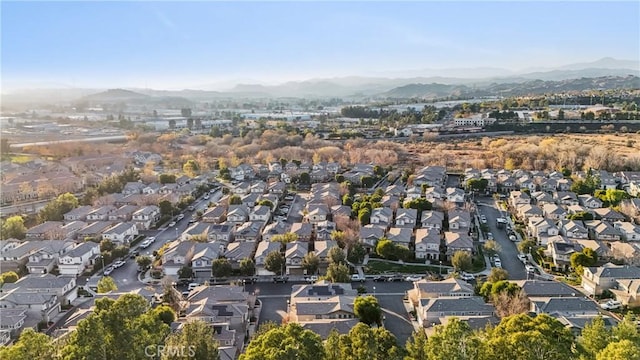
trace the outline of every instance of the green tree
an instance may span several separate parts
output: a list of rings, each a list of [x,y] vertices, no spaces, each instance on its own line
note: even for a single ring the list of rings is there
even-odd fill
[[[298,235],[294,233],[290,232],[288,232],[283,234],[279,234],[272,236],[272,242],[279,242],[283,244],[288,244],[286,243],[294,242],[298,240]]]
[[[598,316],[591,321],[592,322],[586,324],[582,331],[579,339],[579,343],[587,354],[588,359],[595,360],[597,354],[603,350],[612,340],[611,329],[606,327],[602,316]]]
[[[501,268],[497,268],[493,267],[492,269],[491,267],[491,271],[487,278],[487,282],[492,283],[493,283],[508,279],[509,275],[507,271]]]
[[[475,336],[467,323],[455,318],[451,318],[446,325],[436,325],[434,334],[428,337],[425,350],[429,359],[443,360],[448,359],[469,360],[481,358],[482,350],[482,346],[481,341]]]
[[[411,338],[407,339],[406,347],[407,355],[404,360],[424,360],[429,359],[426,352],[427,338],[425,332],[420,329],[420,330],[413,332]]]
[[[368,325],[376,324],[381,325],[382,317],[382,310],[377,300],[374,296],[358,296],[354,301],[354,314],[358,317],[360,321]]]
[[[233,195],[229,197],[229,205],[240,205],[242,204],[242,200],[240,196],[238,195]]]
[[[78,199],[73,194],[69,193],[64,194],[60,195],[55,199],[48,203],[38,214],[38,222],[53,221],[63,221],[63,215],[68,212],[77,207],[78,207],[79,203]]]
[[[488,333],[488,338],[486,344],[489,358],[500,360],[505,359],[533,359],[558,360],[571,359],[573,354],[572,350],[575,346],[574,338],[570,330],[553,317],[545,314],[539,314],[533,318],[525,314],[520,314],[504,318],[494,330]]]
[[[229,260],[225,258],[218,258],[212,262],[212,275],[215,277],[226,277],[230,275],[231,275],[233,269],[231,264]]]
[[[32,328],[27,327],[22,331],[18,340],[12,346],[0,346],[0,359],[15,360],[51,360],[56,359],[55,353],[56,349],[51,337],[42,333],[38,333]]]
[[[187,176],[191,177],[195,177],[200,169],[199,165],[195,160],[191,159],[187,161],[186,161],[183,166],[183,171]]]
[[[302,172],[299,176],[299,183],[302,184],[307,185],[311,183],[311,179],[309,173],[305,172]]]
[[[272,211],[274,208],[274,203],[267,199],[263,199],[258,202],[257,205],[259,205],[268,206]]]
[[[18,281],[19,277],[17,273],[13,271],[9,271],[2,273],[0,276],[0,284],[9,283],[14,283]]]
[[[165,341],[166,348],[181,349],[186,349],[184,353],[166,351],[162,357],[162,360],[173,360],[184,359],[186,353],[193,359],[204,360],[219,360],[219,355],[218,344],[214,339],[214,331],[212,326],[200,320],[186,322],[178,332],[170,334]]]
[[[333,328],[330,332],[326,340],[324,345],[325,351],[325,360],[342,360],[340,354],[340,335],[337,329]]]
[[[638,331],[637,325],[635,323],[635,318],[631,315],[626,315],[617,325],[612,328],[612,335],[614,339],[618,341],[625,340],[629,340],[639,345],[640,345],[640,335]]]
[[[386,259],[396,260],[396,247],[394,243],[390,240],[385,238],[381,238],[376,245],[376,254]]]
[[[534,254],[536,250],[538,247],[536,242],[532,240],[526,240],[521,242],[517,245],[518,249],[521,253],[527,254],[529,253]]]
[[[153,261],[151,257],[150,256],[142,255],[136,257],[136,262],[140,269],[146,269],[151,265]]]
[[[499,253],[501,251],[501,247],[499,243],[497,241],[493,240],[487,240],[483,246],[484,251],[488,254],[486,255],[492,256]]]
[[[271,251],[265,258],[265,269],[280,275],[282,273],[285,262],[283,255],[278,251]]]
[[[360,177],[360,182],[363,188],[371,188],[374,184],[376,179],[371,176],[365,175]]]
[[[339,264],[331,263],[327,269],[326,278],[330,281],[334,283],[346,283],[350,282],[349,268],[344,264]]]
[[[327,258],[329,263],[334,263],[336,264],[345,263],[345,255],[344,250],[337,246],[334,246],[329,250]]]
[[[364,226],[370,223],[370,216],[371,214],[369,209],[365,208],[364,209],[360,209],[358,213],[358,219],[360,222],[361,226]]]
[[[420,197],[407,202],[404,205],[405,208],[417,209],[419,211],[423,211],[430,210],[432,209],[432,205],[429,201],[424,198]]]
[[[173,174],[162,174],[160,175],[159,176],[159,182],[162,184],[176,183],[176,176]]]
[[[240,356],[240,360],[313,360],[324,359],[325,355],[324,347],[320,336],[309,330],[305,330],[298,323],[290,323],[285,326],[274,328],[254,338],[247,347],[245,353]]]
[[[483,178],[480,179],[476,178],[472,178],[467,181],[467,188],[473,190],[473,191],[484,192],[486,189],[488,185],[488,180]]]
[[[596,360],[640,360],[640,345],[631,341],[627,340],[621,340],[621,341],[609,343],[605,349],[604,349],[597,355]]]
[[[358,264],[362,263],[366,254],[366,250],[364,248],[361,243],[355,243],[349,247],[349,250],[348,259],[351,263]]]
[[[179,279],[189,279],[193,277],[193,270],[190,266],[186,266],[186,265],[179,269],[177,274]],[[139,265],[141,264],[137,264],[141,267],[143,267]]]
[[[177,318],[176,313],[172,307],[165,305],[160,305],[152,310],[153,315],[157,317],[159,320],[168,325],[171,325],[176,319]]]
[[[309,252],[303,257],[301,266],[306,270],[307,274],[316,274],[318,271],[320,260],[317,255],[313,252]]]
[[[98,281],[97,286],[97,292],[100,293],[106,293],[112,291],[117,291],[117,287],[112,277],[108,276],[104,276]]]
[[[255,262],[250,258],[245,258],[240,261],[239,267],[240,273],[244,276],[250,276],[254,275],[255,271]]]
[[[24,220],[22,216],[16,215],[17,216],[12,216],[3,221],[1,228],[2,234],[1,239],[8,239],[13,238],[21,240],[25,238],[27,229],[24,224]]]
[[[349,194],[345,194],[342,198],[342,203],[343,205],[351,207],[353,203],[353,199]]]
[[[455,251],[452,257],[451,261],[453,266],[456,271],[466,271],[470,269],[472,264],[472,259],[470,254],[466,251]]]

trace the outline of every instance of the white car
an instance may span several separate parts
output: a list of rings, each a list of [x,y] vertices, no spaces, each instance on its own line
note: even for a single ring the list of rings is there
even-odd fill
[[[358,274],[352,274],[351,277],[351,281],[354,282],[364,282],[365,280],[366,279],[362,277]]]
[[[510,234],[509,239],[514,242],[517,241],[517,237],[515,235],[511,235]]]
[[[108,276],[113,272],[114,268],[110,266],[106,267],[103,271],[103,275],[105,276]]]
[[[412,275],[405,277],[405,281],[412,282],[418,281],[422,280],[422,276]]]
[[[177,222],[173,221],[169,223],[168,226],[169,227],[173,227],[177,224],[175,223]]]
[[[207,195],[204,196],[204,199],[207,200],[211,197],[207,194]]]
[[[314,283],[318,281],[318,276],[314,275],[312,276],[310,276],[305,278],[306,282],[310,283]]]
[[[467,281],[473,280],[475,279],[474,275],[469,273],[463,272],[462,273],[460,276],[461,279]]]
[[[493,234],[490,232],[488,232],[487,235],[487,239],[490,240],[494,240]]]
[[[177,220],[179,221],[183,219],[185,217],[184,214],[180,214],[177,216]]]
[[[194,289],[199,286],[201,285],[198,283],[190,283],[188,286],[188,291],[190,291]]]
[[[527,258],[525,254],[518,254],[518,258],[521,262],[525,263],[527,260]]]
[[[501,261],[500,259],[495,259],[494,262],[494,266],[497,268],[502,268]]]
[[[154,237],[148,237],[147,239],[146,237],[146,242],[147,240],[150,244],[151,243],[155,242],[156,238]]]
[[[121,267],[126,264],[125,261],[119,260],[117,261],[112,264],[113,268],[117,268]]]
[[[480,218],[481,222],[484,224],[488,223],[487,222],[486,216],[485,215],[481,215]]]
[[[622,305],[620,301],[614,300],[609,300],[604,303],[600,304],[601,308],[607,310],[619,309]]]
[[[151,241],[149,241],[148,239],[144,241],[140,244],[140,248],[146,249],[147,248],[151,245]]]
[[[530,264],[526,264],[525,267],[526,271],[529,273],[533,273],[535,272],[535,268]]]

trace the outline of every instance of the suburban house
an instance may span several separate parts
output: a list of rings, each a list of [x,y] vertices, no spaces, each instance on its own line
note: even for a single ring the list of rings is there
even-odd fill
[[[628,265],[636,266],[640,266],[640,244],[635,242],[626,242],[618,241],[607,243],[611,250],[611,254],[612,258],[622,262]]]
[[[554,198],[559,205],[569,206],[574,205],[579,205],[579,201],[576,194],[572,192],[566,191],[556,191],[558,192],[554,192]]]
[[[311,223],[318,223],[327,220],[330,213],[330,210],[326,204],[320,204],[317,203],[313,204],[308,204],[307,207],[308,212],[305,218]]]
[[[512,207],[516,208],[520,205],[527,205],[531,203],[531,198],[526,192],[516,191],[512,191],[510,194],[509,199],[509,203]]]
[[[449,220],[449,230],[453,231],[462,230],[467,231],[471,226],[471,216],[469,212],[465,210],[459,209],[453,209],[448,212]]]
[[[289,232],[290,228],[288,224],[284,222],[280,221],[275,221],[266,225],[262,233],[262,239],[266,241],[270,241],[274,235],[281,235]]]
[[[441,238],[439,230],[425,228],[421,228],[416,230],[415,237],[415,257],[419,259],[438,260],[440,256],[440,252]]]
[[[91,241],[88,241],[83,243],[78,244],[73,248],[58,258],[58,270],[61,275],[65,275],[78,276],[82,274],[88,266],[94,265],[100,254],[100,248],[99,244]]]
[[[593,196],[588,194],[583,194],[585,195],[578,195],[578,199],[579,199],[581,205],[586,207],[592,209],[602,208],[603,204],[603,202],[599,199]]]
[[[370,223],[376,225],[381,225],[387,227],[392,224],[393,220],[393,211],[391,208],[387,208],[383,207],[384,208],[379,208],[373,209],[370,218]]]
[[[398,227],[403,227],[412,228],[416,227],[417,220],[418,216],[418,211],[415,209],[405,209],[403,208],[396,211],[395,226]]]
[[[168,276],[178,277],[178,273],[181,268],[187,266],[191,266],[195,278],[208,279],[211,275],[211,269],[212,261],[216,259],[221,252],[218,244],[189,241],[172,241],[162,256],[162,266],[164,274]]]
[[[556,226],[554,221],[547,218],[534,217],[529,219],[528,225],[527,227],[529,235],[537,239],[540,245],[546,245],[549,237],[555,236],[559,234],[559,230]]]
[[[111,205],[106,205],[93,210],[93,211],[86,215],[87,222],[88,221],[108,221],[109,219],[109,215],[117,209],[115,206]]]
[[[625,265],[616,265],[608,263],[600,267],[585,267],[582,277],[582,287],[587,291],[589,295],[601,295],[603,290],[610,290],[615,288],[620,280],[631,280],[640,281],[640,267]]]
[[[60,304],[65,305],[69,304],[77,298],[77,289],[76,278],[73,276],[57,276],[50,274],[40,274],[38,275],[30,274],[20,278],[16,283],[8,283],[4,284],[0,292],[1,294],[12,292],[15,294],[23,294],[27,297],[27,294],[51,294],[57,296]]]
[[[444,219],[444,213],[437,211],[422,211],[421,226],[424,228],[433,229],[441,231],[443,225]]]
[[[227,211],[226,206],[218,205],[207,209],[204,213],[201,218],[201,222],[216,223],[220,223],[224,221]]]
[[[334,222],[328,221],[325,220],[316,224],[315,235],[316,233],[316,240],[330,240],[331,238],[331,234],[335,231],[337,230],[336,224]]]
[[[290,232],[296,234],[298,238],[299,241],[310,242],[313,234],[313,225],[309,223],[304,223],[296,222],[298,223],[293,223],[291,226]]]
[[[72,249],[77,244],[69,241],[62,241],[58,240],[54,241],[45,241],[41,241],[43,246],[33,248],[28,254],[28,260],[25,266],[30,274],[42,274],[51,272],[56,264],[59,258]],[[6,271],[8,262],[3,261],[0,265],[4,271]],[[36,243],[40,243],[40,241],[32,241],[25,243],[28,244],[32,242]]]
[[[160,210],[158,206],[153,205],[149,205],[141,208],[134,212],[131,217],[132,222],[135,224],[138,230],[149,230],[159,220],[160,216]]]
[[[321,264],[328,264],[328,257],[329,251],[333,248],[338,246],[338,242],[331,240],[321,240],[314,242],[314,251],[316,255],[320,260]],[[345,256],[346,258],[346,253]]]
[[[62,240],[66,238],[66,234],[63,232],[62,227],[65,223],[58,221],[47,221],[43,223],[30,228],[26,232],[26,240]]]
[[[640,241],[640,225],[633,224],[635,223],[618,221],[613,224],[614,228],[619,231],[622,235],[622,239],[626,241]]]
[[[610,208],[595,208],[597,209],[593,209],[593,211],[597,219],[604,221],[610,222],[612,223],[618,221],[626,221],[626,217],[620,213]]]
[[[224,253],[224,257],[228,259],[234,269],[240,269],[240,262],[244,259],[252,259],[255,248],[255,243],[251,242],[232,242],[227,245],[227,249]]]
[[[450,187],[445,190],[446,198],[446,200],[453,203],[464,203],[464,201],[465,195],[464,190],[457,188],[452,188]]]
[[[49,262],[49,258],[56,259],[74,247],[75,243],[71,241],[59,240],[43,240],[19,241],[8,240],[4,241],[0,241],[0,259],[3,272],[8,271],[14,271],[19,272],[21,267],[25,266],[29,263],[31,255],[37,255],[30,260],[41,269],[39,261],[43,261],[43,265]]]
[[[243,205],[229,205],[227,213],[227,222],[235,224],[241,224],[247,221],[249,217],[249,210],[247,206]]]
[[[308,243],[301,241],[295,241],[286,244],[285,259],[286,270],[286,274],[291,275],[303,275],[304,273],[302,266],[302,261],[304,257],[308,252]]]
[[[138,230],[135,223],[129,222],[122,222],[124,223],[119,223],[104,231],[102,235],[103,239],[109,240],[113,243],[122,245],[130,243],[138,234]]]
[[[270,220],[271,216],[271,210],[269,206],[263,205],[258,205],[253,208],[253,209],[249,215],[249,220],[252,221],[259,221],[266,222]]]
[[[92,211],[93,211],[93,207],[88,205],[85,205],[71,210],[63,215],[63,218],[65,222],[72,221],[82,221],[86,220],[86,216]]]
[[[570,258],[573,253],[580,252],[582,251],[582,247],[578,244],[574,242],[569,242],[560,236],[557,236],[550,239],[547,245],[547,251],[551,256],[553,260],[554,265],[556,268],[566,270],[570,265]]]
[[[581,220],[570,220],[562,219],[558,224],[560,229],[560,233],[568,238],[575,239],[588,239],[588,231]]]
[[[617,241],[621,240],[621,233],[608,222],[599,220],[584,221],[586,227],[589,231],[591,236],[590,237],[598,240],[607,241]]]
[[[385,228],[370,224],[364,226],[360,228],[360,232],[359,239],[363,246],[370,251],[371,249],[375,250],[377,243],[380,238],[384,237]]]
[[[265,225],[265,223],[261,221],[248,221],[237,227],[234,234],[235,241],[240,242],[252,242],[259,241],[263,230]]]
[[[409,228],[403,228],[393,227],[395,228],[390,228],[387,232],[385,236],[388,240],[391,240],[394,244],[409,247],[411,243],[413,233],[413,229]]]
[[[562,208],[555,204],[546,204],[542,206],[543,214],[546,218],[549,218],[557,221],[566,217],[566,211]]]
[[[281,248],[281,244],[278,242],[272,242],[264,240],[258,243],[255,253],[254,260],[256,268],[256,275],[273,275],[275,274],[265,269],[265,262],[266,256],[270,253],[275,251],[280,252]]]
[[[616,300],[621,302],[625,306],[632,307],[636,307],[640,306],[640,279],[621,279],[617,281],[617,287],[609,290],[614,294]]]
[[[446,253],[447,258],[451,259],[451,258],[456,251],[464,251],[473,254],[473,241],[471,237],[465,233],[455,232],[445,232],[444,234]]]

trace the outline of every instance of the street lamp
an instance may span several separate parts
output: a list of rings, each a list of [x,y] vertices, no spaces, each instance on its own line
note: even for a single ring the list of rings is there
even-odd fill
[[[373,286],[374,298],[376,295],[376,288],[377,287]]]
[[[440,259],[439,263],[440,267],[439,265],[439,276],[443,275],[441,274],[442,270],[442,262]]]

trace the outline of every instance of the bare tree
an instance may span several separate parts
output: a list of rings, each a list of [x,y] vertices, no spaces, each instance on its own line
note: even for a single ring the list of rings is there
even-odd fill
[[[502,292],[495,296],[494,295],[493,301],[497,314],[501,319],[507,316],[519,314],[528,312],[530,307],[529,301],[524,291],[520,290],[517,294],[511,296],[506,292]]]

